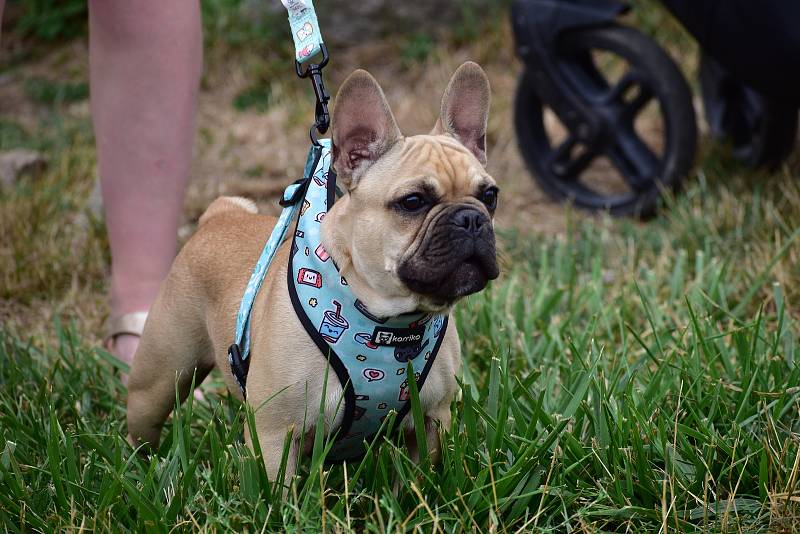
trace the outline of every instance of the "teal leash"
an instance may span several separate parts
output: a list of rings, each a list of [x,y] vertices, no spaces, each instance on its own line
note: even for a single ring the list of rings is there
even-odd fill
[[[304,177],[286,188],[280,203],[284,208],[274,229],[264,247],[246,288],[238,311],[234,341],[228,350],[228,360],[233,374],[244,396],[246,397],[246,381],[250,360],[250,321],[253,304],[266,274],[279,247],[285,239],[289,228],[297,213],[323,147],[327,140],[320,141],[316,133],[325,134],[330,126],[330,115],[327,107],[330,96],[323,83],[322,70],[329,62],[329,55],[322,38],[312,0],[281,0],[288,12],[289,22],[295,47],[295,69],[298,77],[311,79],[316,99],[315,120],[310,132],[312,144],[304,172]],[[317,54],[323,54],[320,63],[309,63],[303,70],[303,65]]]
[[[235,343],[228,348],[228,360],[235,378],[244,396],[246,396],[246,379],[249,368],[250,340],[250,323],[253,304],[267,272],[278,249],[283,242],[290,226],[301,204],[298,200],[302,198],[308,185],[308,179],[302,179],[289,186],[285,191],[280,204],[285,206],[256,264],[241,301],[236,324]]]

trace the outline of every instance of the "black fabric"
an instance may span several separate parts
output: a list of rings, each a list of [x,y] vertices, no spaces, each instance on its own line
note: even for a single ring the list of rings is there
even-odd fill
[[[663,4],[669,9],[695,38],[703,51],[719,62],[734,78],[772,98],[800,103],[800,0],[662,0]]]
[[[335,171],[331,168],[329,168],[327,182],[327,204],[326,206],[327,210],[330,210],[334,203],[336,199],[336,181],[337,175]]]
[[[291,185],[298,185],[299,187],[295,189],[290,199],[284,199],[283,196],[279,202],[279,206],[285,207],[292,206],[304,198],[311,179],[307,176],[296,181]]]
[[[431,352],[431,356],[420,374],[419,380],[417,380],[417,387],[420,392],[435,359],[446,334],[449,321],[449,317],[445,316],[444,324],[442,326],[442,331],[434,347]],[[411,403],[409,399],[398,413],[396,420],[396,429],[400,429],[400,423],[410,410],[411,406]]]
[[[231,371],[241,390],[244,399],[247,397],[246,386],[247,375],[249,371],[250,358],[242,359],[241,350],[238,344],[234,343],[228,348],[228,360]]]

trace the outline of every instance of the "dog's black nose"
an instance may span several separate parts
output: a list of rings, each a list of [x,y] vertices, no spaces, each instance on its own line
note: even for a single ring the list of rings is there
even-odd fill
[[[470,232],[475,233],[482,229],[487,220],[483,213],[473,208],[462,208],[452,215],[452,220],[455,225]]]

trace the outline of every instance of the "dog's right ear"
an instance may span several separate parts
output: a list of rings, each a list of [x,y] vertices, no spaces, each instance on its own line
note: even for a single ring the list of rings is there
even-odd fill
[[[337,181],[349,189],[355,186],[368,167],[389,149],[401,136],[400,132],[381,88],[375,79],[365,70],[356,70],[344,81],[337,94],[334,105],[332,120],[333,134],[333,165],[337,175]]]

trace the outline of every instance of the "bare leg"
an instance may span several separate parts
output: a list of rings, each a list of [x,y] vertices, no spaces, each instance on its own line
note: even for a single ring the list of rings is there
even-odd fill
[[[5,4],[5,0],[0,0],[0,40],[2,37],[2,23],[3,15]]]
[[[91,108],[97,147],[101,188],[112,257],[110,296],[111,314],[115,316],[148,309],[156,296],[160,283],[168,271],[175,253],[177,229],[182,208],[194,136],[194,119],[202,60],[201,20],[198,1],[131,0],[89,0]],[[113,349],[119,358],[130,362],[138,342],[138,337],[125,335],[116,338]]]

